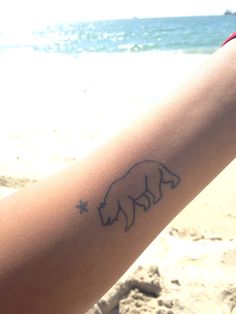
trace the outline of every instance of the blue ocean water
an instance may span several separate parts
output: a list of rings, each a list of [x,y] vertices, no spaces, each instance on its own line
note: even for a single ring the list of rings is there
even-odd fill
[[[200,16],[198,17],[182,17],[141,19],[137,18],[126,20],[116,20],[64,23],[56,25],[48,25],[40,29],[18,30],[17,25],[15,34],[11,27],[11,32],[5,31],[0,33],[0,50],[2,53],[14,49],[30,49],[40,52],[48,52],[68,54],[77,54],[87,52],[110,52],[114,53],[121,52],[169,51],[176,51],[186,53],[211,53],[218,48],[221,43],[228,35],[236,30],[236,16]]]

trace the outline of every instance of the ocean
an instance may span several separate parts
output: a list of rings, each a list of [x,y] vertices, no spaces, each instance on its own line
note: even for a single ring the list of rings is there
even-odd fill
[[[0,169],[4,170],[8,163],[10,173],[14,172],[16,155],[19,171],[25,167],[20,161],[29,163],[33,160],[44,168],[49,159],[53,161],[49,169],[54,169],[55,159],[80,157],[87,153],[127,125],[151,106],[156,105],[162,97],[171,92],[181,80],[203,62],[217,49],[228,35],[236,30],[236,16],[203,16],[201,17],[183,17],[119,20],[64,23],[35,28],[28,28],[12,24],[10,28],[0,29],[0,104],[1,108],[0,127],[0,141],[8,148],[0,153]]]
[[[20,25],[12,28],[8,31],[0,32],[0,50],[2,54],[11,52],[15,49],[24,49],[44,53],[57,53],[75,55],[92,52],[115,53],[157,51],[168,51],[188,53],[211,53],[217,49],[227,35],[236,30],[236,20],[235,16],[197,16],[195,17],[150,18],[142,19],[136,18],[125,20],[119,20],[97,21],[65,23],[54,25],[49,25],[36,29],[25,29],[21,30]]]
[[[36,51],[47,52],[56,52],[74,54],[86,52],[105,52],[109,53],[128,52],[163,51],[171,51],[187,53],[211,53],[218,48],[224,38],[236,29],[236,21],[235,16],[203,16],[199,17],[185,17],[163,18],[139,19],[135,18],[127,20],[103,21],[64,24],[48,27],[44,30],[33,33],[32,42],[28,44]]]

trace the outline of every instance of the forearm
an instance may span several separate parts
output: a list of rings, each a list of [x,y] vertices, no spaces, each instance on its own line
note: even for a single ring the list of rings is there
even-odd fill
[[[149,113],[121,134],[74,167],[18,193],[1,202],[0,220],[1,224],[0,287],[0,311],[6,314],[15,313],[38,313],[53,314],[84,313],[123,273],[153,239],[189,201],[195,197],[235,156],[236,118],[236,42],[232,41],[211,57],[207,65],[202,69],[181,89],[163,102],[163,106]]]

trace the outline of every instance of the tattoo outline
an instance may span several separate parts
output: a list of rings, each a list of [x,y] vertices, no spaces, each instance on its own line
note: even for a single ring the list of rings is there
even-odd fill
[[[112,182],[109,187],[102,201],[97,208],[101,222],[103,226],[110,226],[119,220],[121,213],[125,219],[125,231],[127,231],[134,225],[137,207],[141,207],[146,212],[154,205],[158,203],[163,198],[162,185],[168,185],[173,190],[180,182],[180,177],[171,171],[164,165],[155,160],[145,160],[139,162],[134,165],[122,176]],[[137,177],[139,180],[138,184],[133,184],[133,182],[137,181]]]

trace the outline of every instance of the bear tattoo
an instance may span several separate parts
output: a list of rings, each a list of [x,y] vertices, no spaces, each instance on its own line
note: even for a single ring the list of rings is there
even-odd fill
[[[141,207],[145,212],[152,206],[158,203],[163,198],[162,187],[163,185],[167,185],[172,189],[176,187],[179,184],[180,180],[179,176],[175,174],[162,164],[154,160],[144,160],[131,167],[124,175],[112,182],[107,191],[103,200],[97,208],[102,225],[107,226],[112,225],[119,220],[121,214],[125,219],[125,231],[129,230],[135,222],[136,209]]]

